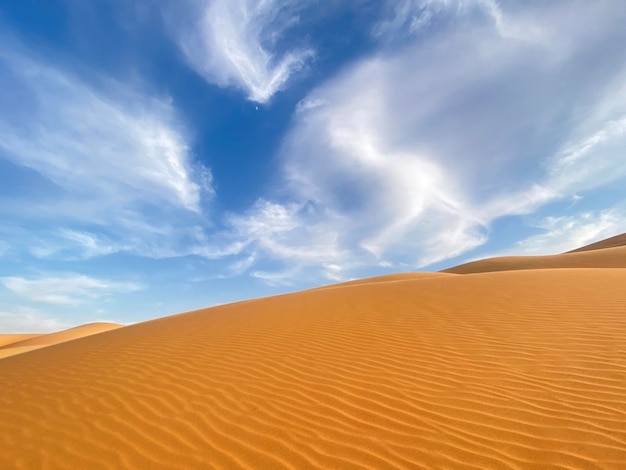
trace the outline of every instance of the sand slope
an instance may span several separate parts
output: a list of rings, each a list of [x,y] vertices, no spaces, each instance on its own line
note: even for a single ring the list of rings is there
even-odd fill
[[[5,340],[4,343],[0,342],[0,358],[8,357],[48,346],[65,342],[122,327],[122,325],[112,323],[100,322],[96,322],[72,328],[59,332],[49,334],[33,335],[0,335],[0,341]]]
[[[605,268],[626,268],[626,246],[616,246],[602,249],[598,248],[591,250],[570,252],[558,255],[540,256],[512,256],[491,258],[475,261],[444,270],[443,273],[468,274],[483,272],[488,272],[533,269],[578,268],[600,267]]]
[[[0,334],[0,348],[19,342],[39,336],[39,334]]]
[[[619,235],[587,245],[570,251],[570,253],[594,250],[626,245],[626,233]]]
[[[464,276],[450,275],[356,284],[221,306],[134,325],[0,360],[0,468],[100,469],[289,468],[514,468],[626,469],[626,268],[505,271]]]

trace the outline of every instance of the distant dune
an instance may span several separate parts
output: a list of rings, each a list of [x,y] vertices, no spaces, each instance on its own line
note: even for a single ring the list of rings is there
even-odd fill
[[[15,343],[39,336],[39,334],[0,334],[0,348]]]
[[[527,261],[535,267],[462,275],[436,273],[392,275],[190,312],[108,331],[2,359],[0,365],[0,469],[76,469],[333,468],[620,469],[626,466],[626,264],[606,266],[607,258],[624,260],[624,249],[608,248],[547,258],[561,269],[538,269],[537,258]],[[529,266],[516,257],[508,266]]]
[[[588,245],[584,246],[574,250],[570,251],[570,253],[577,252],[594,250],[614,247],[626,245],[626,233],[619,235]]]
[[[122,326],[118,324],[100,322],[83,325],[56,333],[36,335],[0,335],[0,358],[6,357],[65,342],[118,328]]]
[[[442,271],[443,273],[466,274],[487,272],[534,269],[579,268],[626,268],[626,246],[617,246],[603,249],[596,248],[583,251],[574,251],[558,255],[538,256],[513,256],[490,258],[464,264]]]

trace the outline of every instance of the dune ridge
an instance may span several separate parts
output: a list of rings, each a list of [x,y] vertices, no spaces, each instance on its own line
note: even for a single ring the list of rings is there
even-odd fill
[[[626,233],[617,235],[588,245],[572,250],[566,253],[572,253],[585,251],[589,251],[599,249],[609,248],[626,245]]]
[[[556,255],[534,256],[512,256],[488,258],[463,264],[441,271],[442,273],[459,274],[467,274],[487,272],[534,269],[587,268],[626,268],[626,246],[615,246],[611,247],[587,249],[583,251],[574,251]]]
[[[390,282],[365,282],[214,307],[137,324],[0,360],[0,449],[0,468],[149,468],[153,469],[228,468],[590,468],[626,469],[626,426],[626,268],[582,268],[504,271],[461,276],[455,275],[390,277]]]
[[[336,288],[340,288],[357,285],[379,283],[384,283],[409,280],[417,280],[421,279],[441,277],[450,275],[452,273],[436,272],[405,272],[403,273],[398,273],[378,276],[342,282],[324,286],[315,289],[313,290]]]
[[[99,322],[94,322],[54,333],[47,334],[5,335],[0,335],[0,341],[5,337],[5,342],[0,344],[0,359],[6,357],[65,342],[119,328],[123,326],[115,323]]]
[[[11,344],[19,342],[39,336],[41,334],[0,334],[0,348],[11,345]]]

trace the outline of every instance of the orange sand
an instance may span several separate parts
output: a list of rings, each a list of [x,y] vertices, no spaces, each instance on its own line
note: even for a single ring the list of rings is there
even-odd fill
[[[0,348],[15,343],[20,342],[32,338],[42,336],[38,334],[0,334]]]
[[[150,321],[51,346],[0,360],[0,469],[47,469],[348,468],[488,468],[539,469],[554,468],[625,469],[626,461],[626,269],[585,267],[578,269],[515,270],[467,275],[399,276],[226,305]]]

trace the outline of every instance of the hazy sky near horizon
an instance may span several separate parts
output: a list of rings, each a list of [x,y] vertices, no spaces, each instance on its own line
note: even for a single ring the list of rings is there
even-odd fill
[[[0,0],[0,332],[47,332],[94,321],[135,322],[197,308],[391,272],[441,269],[475,258],[506,254],[546,254],[560,252],[626,231],[626,3],[621,0],[529,0],[358,0],[353,2],[300,0]]]

